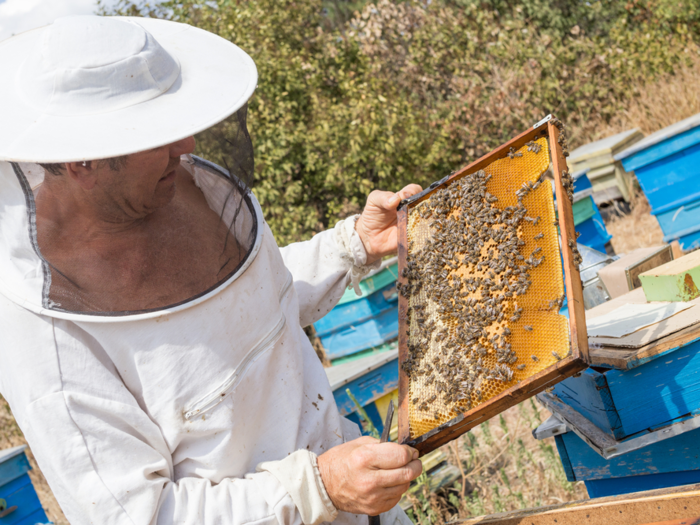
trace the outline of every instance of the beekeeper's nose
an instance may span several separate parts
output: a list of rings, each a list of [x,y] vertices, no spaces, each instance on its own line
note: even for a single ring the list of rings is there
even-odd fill
[[[196,145],[196,142],[193,136],[191,136],[170,144],[170,157],[175,158],[180,156],[184,154],[189,154],[193,153]]]

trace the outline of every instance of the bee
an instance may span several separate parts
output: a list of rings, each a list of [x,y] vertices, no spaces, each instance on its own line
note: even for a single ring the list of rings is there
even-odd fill
[[[539,360],[539,358],[537,356],[533,355],[531,355],[531,359],[536,362],[540,361]]]
[[[531,332],[533,331],[533,327],[529,325],[525,325],[523,328],[528,331]]]
[[[526,364],[520,364],[519,366],[518,364],[516,368],[519,370],[524,370],[526,368]]]
[[[538,153],[540,152],[541,148],[541,146],[535,142],[531,141],[526,143],[527,147],[528,145],[527,151],[533,152],[537,154]]]
[[[558,360],[562,360],[562,358],[556,351],[552,351],[552,356],[556,358]]]
[[[510,147],[508,152],[507,155],[510,159],[512,159],[516,157],[522,157],[523,155],[522,153],[518,152],[512,147]]]

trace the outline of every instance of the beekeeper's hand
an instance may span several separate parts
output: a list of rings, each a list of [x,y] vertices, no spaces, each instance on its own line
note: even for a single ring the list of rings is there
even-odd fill
[[[357,514],[377,515],[393,508],[408,489],[410,482],[422,473],[422,464],[418,459],[418,451],[408,446],[394,443],[379,443],[376,439],[369,437],[362,437],[333,448],[318,457],[318,466],[326,491],[337,509]]]
[[[408,198],[422,191],[421,185],[410,184],[396,193],[377,190],[370,192],[364,210],[356,223],[355,228],[358,233],[367,253],[367,264],[374,262],[385,256],[396,253],[398,245],[397,232],[397,214],[396,209],[401,200]]]

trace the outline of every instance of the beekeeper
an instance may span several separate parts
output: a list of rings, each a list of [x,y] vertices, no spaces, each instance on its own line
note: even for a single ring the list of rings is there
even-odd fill
[[[316,524],[326,522],[365,524],[368,515],[381,513],[384,524],[408,522],[396,502],[422,470],[415,449],[360,437],[357,426],[340,416],[324,371],[302,328],[327,314],[345,290],[396,248],[396,204],[421,189],[412,185],[398,193],[372,192],[363,213],[307,241],[279,249],[256,200],[240,178],[252,168],[252,149],[245,125],[245,107],[257,84],[254,61],[238,47],[213,34],[182,24],[154,19],[86,17],[61,18],[50,26],[20,34],[0,44],[0,111],[0,388],[64,512],[71,524]],[[231,173],[191,155],[195,146],[193,136],[228,117],[232,151]]]

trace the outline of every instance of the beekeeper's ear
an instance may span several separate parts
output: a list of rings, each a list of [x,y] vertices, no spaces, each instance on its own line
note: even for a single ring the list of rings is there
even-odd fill
[[[67,175],[84,189],[89,190],[95,186],[97,179],[97,162],[87,161],[81,161],[79,162],[70,162],[66,163],[66,167]]]

